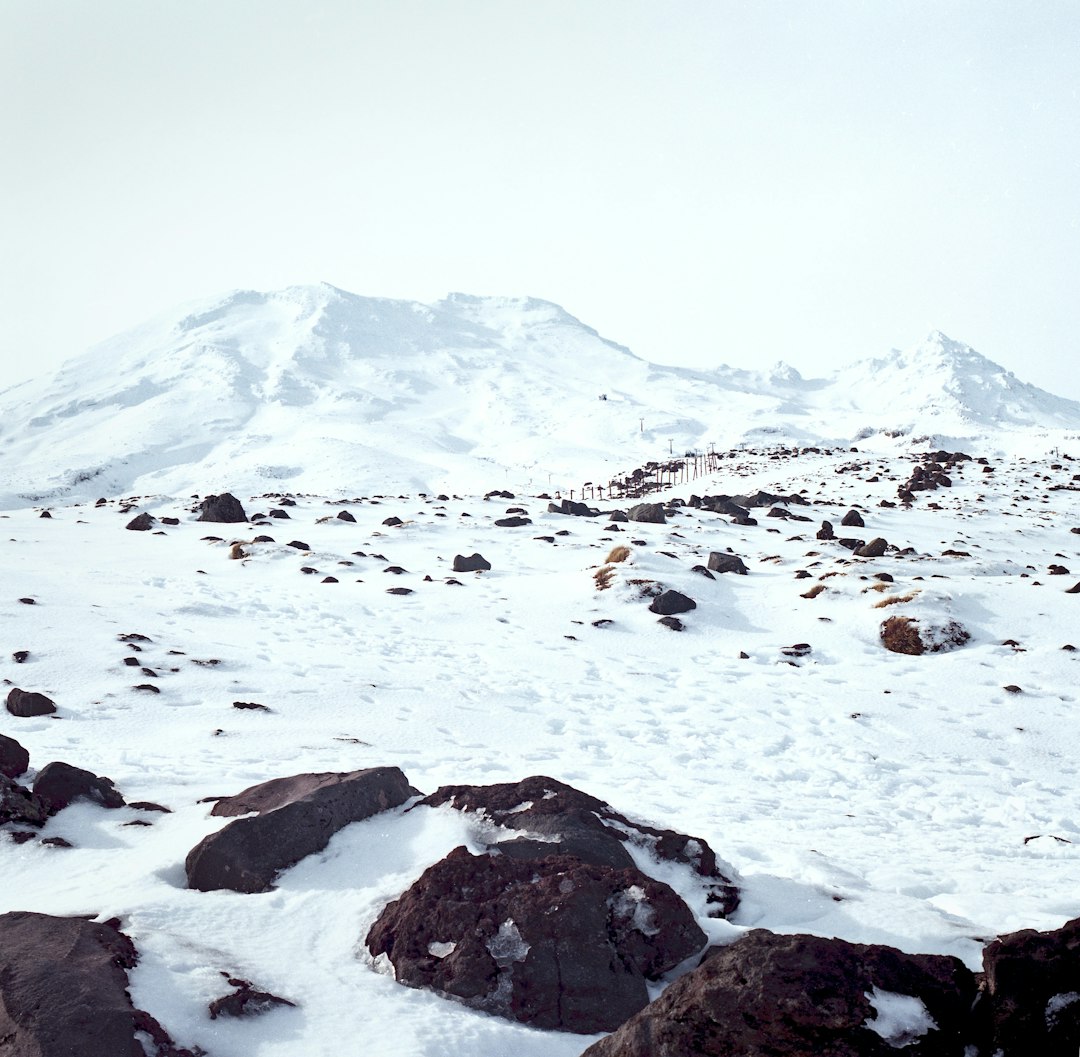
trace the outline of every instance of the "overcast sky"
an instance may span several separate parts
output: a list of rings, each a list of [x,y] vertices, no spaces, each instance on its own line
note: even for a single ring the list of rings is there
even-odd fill
[[[1080,291],[1080,2],[1065,0],[302,0],[0,0],[0,389],[175,304],[239,287],[269,288],[323,280],[364,295],[435,300],[450,291],[546,297],[649,360],[751,367],[785,359],[809,376],[916,342],[937,327],[1037,385],[1080,399],[1076,318]]]

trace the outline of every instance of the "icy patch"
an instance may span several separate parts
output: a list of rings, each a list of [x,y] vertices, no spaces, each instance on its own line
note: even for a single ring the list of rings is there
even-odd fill
[[[863,1025],[873,1031],[894,1048],[902,1048],[916,1041],[929,1031],[938,1029],[936,1024],[919,998],[881,990],[875,987],[872,992],[866,994],[877,1016]]]
[[[1052,996],[1046,1006],[1045,1017],[1047,1029],[1052,1030],[1057,1024],[1061,1012],[1076,1003],[1080,1001],[1080,992],[1068,992]]]
[[[533,807],[534,801],[526,801],[510,809],[505,813],[510,814],[520,813],[528,810]]]
[[[654,936],[660,931],[655,922],[655,914],[645,895],[644,889],[634,884],[609,900],[609,904],[620,918],[629,919],[632,927],[646,936]]]
[[[455,951],[456,947],[456,943],[452,941],[433,941],[428,944],[428,953],[432,956],[441,959],[447,957]]]
[[[514,962],[524,961],[530,949],[530,945],[524,940],[512,919],[508,919],[501,925],[497,934],[489,940],[486,946],[492,957],[500,967],[508,967]]]

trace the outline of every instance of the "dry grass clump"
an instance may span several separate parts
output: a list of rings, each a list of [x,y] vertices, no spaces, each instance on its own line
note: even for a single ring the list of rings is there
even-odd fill
[[[881,640],[886,649],[895,653],[917,656],[922,655],[925,651],[925,646],[920,636],[918,626],[911,618],[902,616],[893,616],[885,620],[881,626],[880,633]]]
[[[884,608],[891,605],[900,604],[912,601],[920,592],[915,590],[904,594],[895,595],[883,598],[874,604],[874,608]]]
[[[630,548],[624,545],[616,545],[610,551],[605,560],[608,563],[620,563],[626,560],[631,554]]]
[[[614,575],[615,569],[613,565],[605,564],[596,570],[593,575],[597,590],[605,590],[611,586],[611,581]]]
[[[802,593],[800,597],[807,599],[813,599],[828,589],[826,585],[819,583],[806,592]]]

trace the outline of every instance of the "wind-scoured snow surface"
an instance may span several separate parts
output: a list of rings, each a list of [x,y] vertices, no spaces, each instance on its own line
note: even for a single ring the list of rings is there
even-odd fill
[[[653,365],[603,337],[551,302],[454,294],[435,304],[362,297],[322,284],[267,293],[243,291],[172,313],[95,347],[54,374],[0,393],[0,509],[32,502],[140,492],[180,494],[226,489],[301,488],[326,494],[384,489],[430,491],[492,486],[565,487],[624,471],[663,454],[775,441],[803,444],[877,441],[892,446],[1008,434],[1014,429],[1080,430],[1080,405],[1027,386],[971,349],[935,333],[916,349],[856,365],[828,379],[806,380],[784,363],[760,372],[729,368],[701,371]]]
[[[701,893],[676,867],[638,862],[682,893],[713,943],[761,926],[958,956],[974,969],[993,935],[1022,928],[1053,929],[1080,913],[1079,708],[1080,593],[1080,444],[1056,419],[1074,406],[1014,383],[1013,403],[1036,418],[965,446],[990,462],[949,469],[953,485],[888,508],[913,468],[912,437],[870,436],[871,451],[733,451],[718,471],[665,494],[801,493],[803,523],[757,511],[754,527],[684,505],[664,526],[548,513],[547,476],[569,470],[599,481],[605,460],[624,468],[664,454],[668,437],[719,432],[730,409],[741,425],[837,421],[893,430],[901,404],[865,375],[857,411],[828,411],[841,382],[807,382],[791,371],[697,373],[649,366],[546,303],[454,297],[434,307],[372,300],[321,288],[236,296],[118,339],[52,378],[4,393],[5,474],[56,486],[65,472],[102,471],[84,489],[108,502],[10,500],[1,515],[0,678],[56,700],[57,716],[23,719],[0,712],[0,729],[30,750],[31,774],[58,759],[111,778],[126,798],[170,807],[168,815],[77,802],[49,821],[41,836],[67,838],[70,849],[0,838],[0,909],[117,917],[142,954],[131,980],[134,1003],[155,1015],[179,1042],[218,1057],[333,1057],[361,1043],[387,1057],[577,1057],[595,1037],[536,1031],[396,983],[372,964],[362,940],[381,910],[456,845],[481,850],[475,822],[449,809],[393,810],[348,827],[258,895],[187,890],[183,865],[188,850],[223,824],[206,801],[282,775],[399,765],[418,790],[548,775],[607,801],[621,814],[704,838],[736,872],[743,900],[731,923],[708,918]],[[888,615],[962,624],[972,638],[954,651],[908,657],[883,650],[878,628]],[[189,495],[228,489],[263,514],[295,492],[290,518],[227,526],[195,522]],[[209,1020],[206,1003],[228,991],[223,972],[298,1003],[251,1020]],[[696,600],[680,634],[658,624],[642,592],[652,581]],[[821,521],[894,548],[870,561],[814,536]],[[707,579],[693,567],[730,549],[750,571]],[[450,583],[452,557],[477,551],[493,566]],[[630,549],[601,592],[593,575],[616,543]],[[662,422],[660,407],[687,432],[640,431],[640,413]],[[179,521],[132,533],[124,527],[139,511]],[[534,486],[485,499],[484,493],[531,472]],[[999,406],[969,395],[963,422]],[[526,510],[530,525],[497,527],[510,507]],[[865,529],[839,527],[850,506],[861,507]],[[896,1034],[920,1029],[918,1018],[898,1017]]]

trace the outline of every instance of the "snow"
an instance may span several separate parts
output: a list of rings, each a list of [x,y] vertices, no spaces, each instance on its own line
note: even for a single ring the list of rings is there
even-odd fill
[[[1078,668],[1077,596],[1065,593],[1080,577],[1080,441],[1056,420],[982,430],[950,411],[995,472],[967,463],[950,488],[920,494],[910,509],[878,507],[911,472],[912,437],[930,431],[914,396],[849,389],[856,410],[828,413],[843,384],[809,382],[778,368],[752,392],[703,385],[700,373],[652,367],[545,302],[454,296],[434,306],[366,299],[323,287],[229,297],[153,323],[38,381],[2,393],[3,679],[56,700],[58,716],[22,720],[0,712],[0,730],[29,748],[33,772],[58,759],[111,777],[125,797],[169,806],[168,815],[74,803],[44,828],[76,846],[67,850],[0,839],[0,908],[119,918],[141,953],[131,993],[183,1043],[222,1057],[331,1056],[362,1030],[386,1056],[577,1057],[593,1037],[540,1032],[398,984],[362,945],[381,909],[455,846],[484,852],[491,822],[446,808],[403,807],[350,826],[258,896],[184,888],[185,853],[221,824],[204,801],[282,775],[397,764],[417,789],[548,775],[607,801],[618,813],[705,840],[734,872],[744,900],[730,923],[708,917],[702,885],[689,868],[657,862],[647,846],[626,845],[641,869],[682,894],[711,942],[727,942],[753,927],[891,944],[911,952],[954,954],[974,969],[989,938],[1020,928],[1054,929],[1077,914]],[[725,437],[737,439],[721,470],[665,494],[803,493],[810,524],[765,518],[747,528],[685,506],[663,526],[554,515],[538,493],[600,479],[605,467],[631,468],[668,450]],[[961,622],[973,637],[961,649],[918,657],[886,653],[878,625],[890,614]],[[297,496],[290,518],[257,526],[195,523],[190,496],[226,489],[265,514],[285,488]],[[298,1003],[249,1021],[208,1020],[206,1003],[224,993],[223,971]],[[908,552],[865,561],[813,535],[858,503],[868,528]],[[697,600],[680,635],[658,625],[634,579],[658,582]],[[823,451],[795,456],[745,442],[745,430],[772,426],[816,440]],[[705,579],[691,567],[730,547],[750,573]],[[896,1039],[923,1023],[882,997],[876,1021]],[[826,449],[844,422],[876,429],[860,452]],[[448,585],[452,556],[477,551],[493,566]],[[599,593],[592,574],[617,542],[631,549]],[[181,519],[156,534],[124,531],[138,511]],[[509,506],[525,506],[533,524],[511,530],[493,525]],[[1010,382],[1032,415],[1060,404]],[[778,384],[802,412],[773,416]],[[131,510],[92,504],[97,495],[131,497]],[[890,439],[876,430],[903,418],[913,433]],[[26,495],[53,492],[48,520]],[[953,355],[948,370],[994,372]],[[135,631],[151,638],[137,651],[117,637]],[[234,700],[264,703],[270,712],[233,709]],[[229,560],[232,541],[243,540],[248,559]],[[499,929],[512,953],[514,924]],[[97,475],[72,485],[69,470]]]
[[[118,494],[186,494],[231,488],[254,493],[284,484],[318,494],[511,490],[567,490],[630,470],[659,455],[738,446],[742,442],[867,444],[875,449],[979,440],[1008,451],[1017,431],[1080,435],[1080,406],[1024,384],[968,347],[935,332],[913,349],[856,364],[826,379],[806,379],[782,362],[760,372],[724,367],[702,371],[649,364],[548,301],[453,294],[436,304],[363,297],[323,284],[267,292],[243,291],[184,307],[92,348],[50,375],[0,392],[0,447],[5,455],[0,508]]]
[[[881,990],[875,987],[867,996],[877,1015],[866,1022],[866,1026],[895,1048],[903,1048],[915,1042],[929,1031],[936,1030],[937,1026],[919,998]]]

